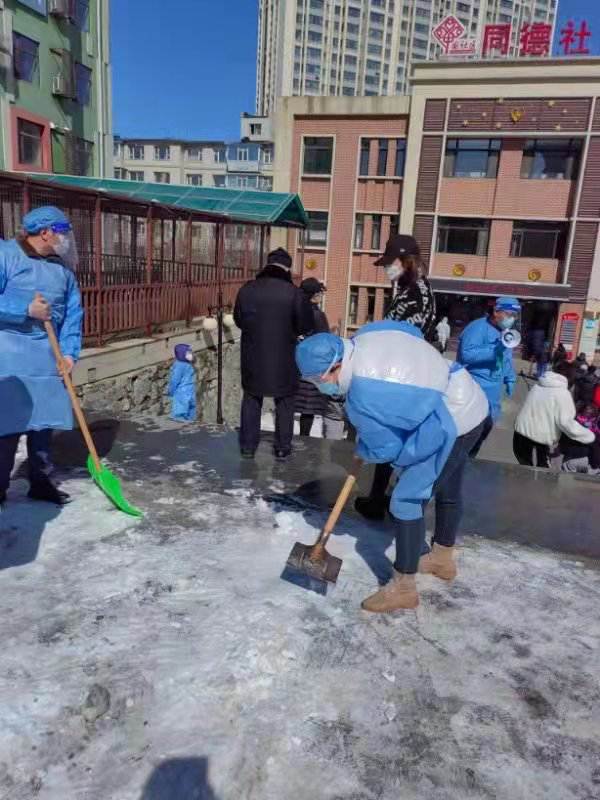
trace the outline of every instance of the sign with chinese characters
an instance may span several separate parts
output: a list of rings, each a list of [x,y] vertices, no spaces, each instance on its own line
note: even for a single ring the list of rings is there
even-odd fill
[[[448,15],[431,33],[442,48],[444,55],[452,57],[463,57],[469,55],[494,58],[510,56],[511,46],[516,46],[516,53],[521,57],[549,57],[552,53],[552,44],[553,28],[551,24],[538,22],[526,23],[519,29],[516,41],[513,40],[513,26],[509,24],[488,24],[484,26],[482,40],[465,37],[466,30],[463,24],[453,15]],[[558,45],[560,54],[567,56],[583,56],[591,54],[590,45],[591,32],[585,20],[578,26],[571,20],[561,30]]]
[[[18,0],[21,4],[26,6],[42,15],[47,16],[47,0]]]

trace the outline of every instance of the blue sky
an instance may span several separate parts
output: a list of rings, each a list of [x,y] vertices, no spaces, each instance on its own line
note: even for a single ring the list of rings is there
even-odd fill
[[[171,0],[165,3],[154,0],[116,0],[111,5],[114,125],[115,132],[123,136],[146,136],[234,140],[239,137],[239,118],[242,111],[254,111],[255,91],[257,0]],[[559,0],[559,29],[569,18],[578,23],[585,18],[592,32],[591,47],[593,55],[600,55],[600,3],[596,0]]]

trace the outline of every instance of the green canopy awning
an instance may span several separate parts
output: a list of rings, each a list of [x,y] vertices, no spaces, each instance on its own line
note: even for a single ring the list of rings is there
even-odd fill
[[[186,211],[218,216],[233,221],[289,227],[308,227],[308,220],[299,195],[247,190],[188,186],[52,174],[31,174],[27,175],[31,180],[60,185],[70,188],[94,192],[145,203],[154,203]]]

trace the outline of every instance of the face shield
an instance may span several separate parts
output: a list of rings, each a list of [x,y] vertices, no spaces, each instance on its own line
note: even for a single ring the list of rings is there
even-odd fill
[[[56,222],[51,227],[52,233],[55,235],[54,252],[64,266],[74,272],[77,272],[78,262],[78,252],[76,243],[72,228],[69,222]]]

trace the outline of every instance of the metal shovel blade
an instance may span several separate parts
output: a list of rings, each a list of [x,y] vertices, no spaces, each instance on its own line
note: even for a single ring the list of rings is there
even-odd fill
[[[124,497],[119,479],[115,476],[104,466],[99,470],[97,469],[91,456],[89,456],[87,464],[89,473],[94,481],[98,486],[114,504],[120,510],[129,515],[139,517],[143,516],[143,512],[130,504]]]
[[[286,563],[286,568],[302,573],[310,578],[335,584],[337,580],[342,564],[342,560],[330,554],[326,549],[319,545],[306,545],[296,541]]]

